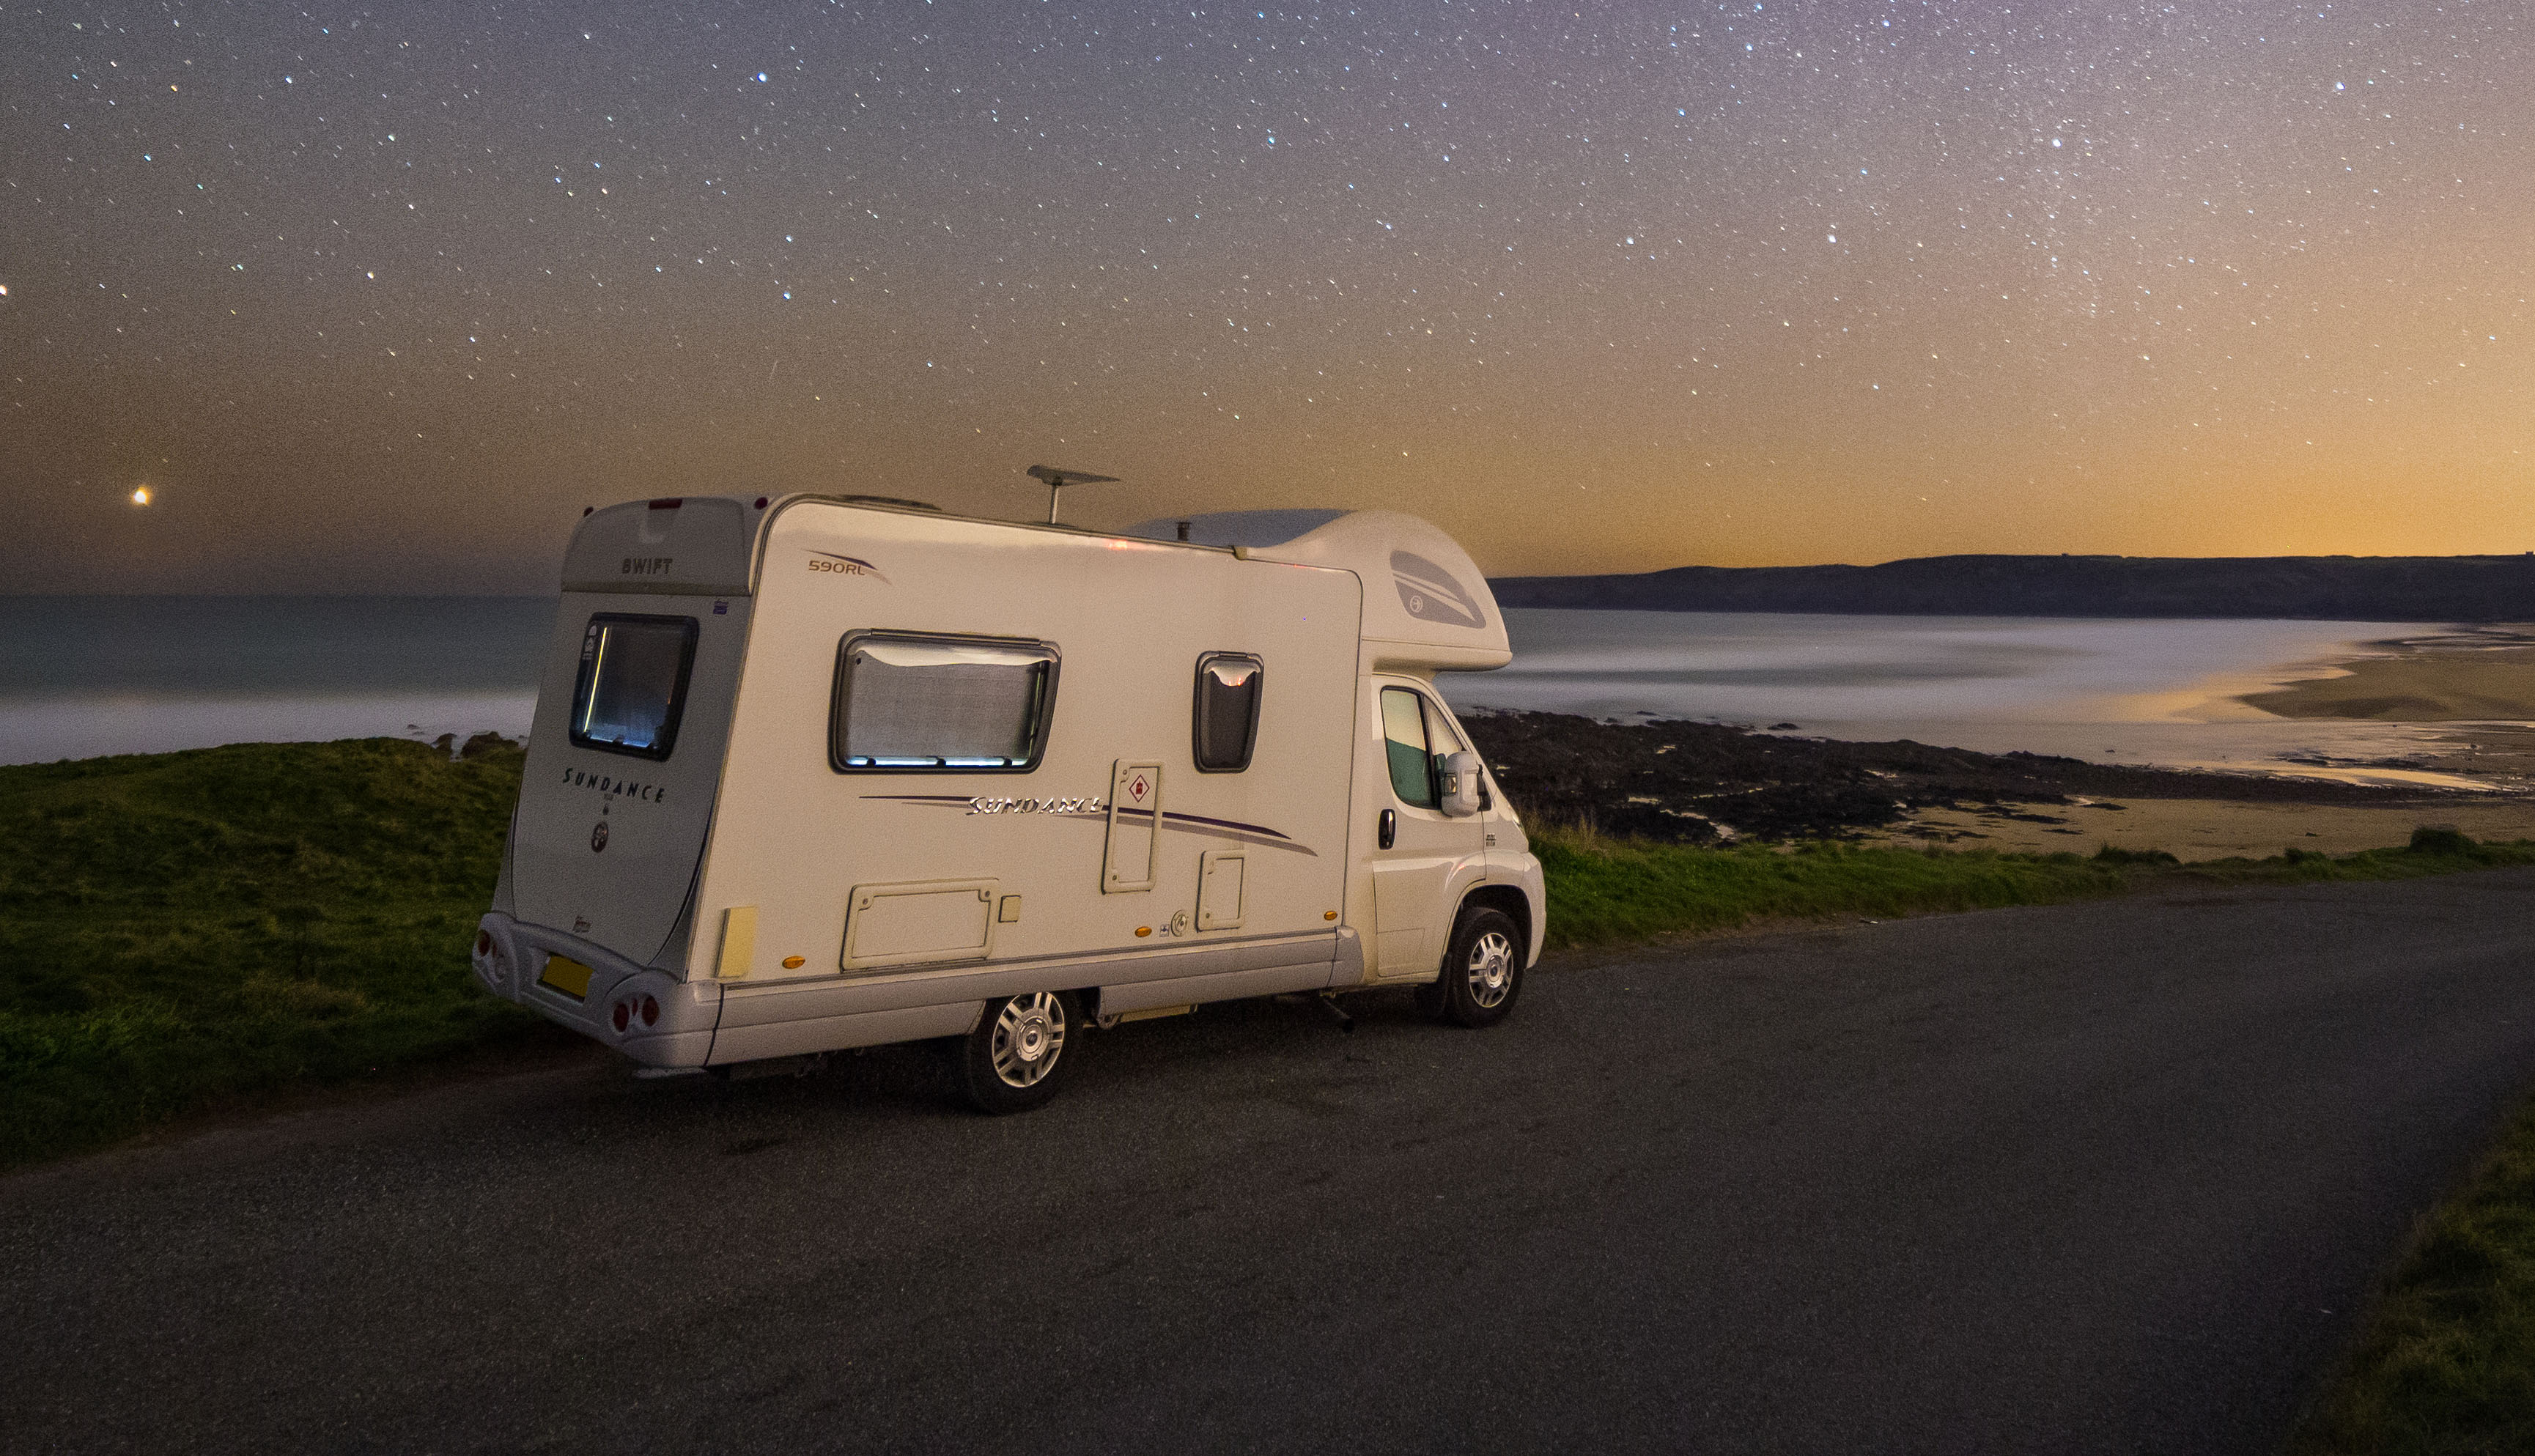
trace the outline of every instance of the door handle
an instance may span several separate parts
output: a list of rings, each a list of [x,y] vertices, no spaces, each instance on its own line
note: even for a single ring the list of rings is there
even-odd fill
[[[1380,814],[1378,841],[1379,848],[1387,850],[1392,847],[1395,839],[1397,823],[1395,810],[1384,809]]]

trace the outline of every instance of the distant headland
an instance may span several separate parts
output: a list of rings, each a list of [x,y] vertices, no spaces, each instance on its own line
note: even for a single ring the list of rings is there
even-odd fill
[[[1900,560],[1868,567],[1841,565],[1771,568],[1686,567],[1635,575],[1506,577],[1489,582],[1501,607],[1730,612],[2139,618],[2254,618],[2415,622],[2535,622],[2535,552],[2520,556],[2181,558],[1970,555]]]

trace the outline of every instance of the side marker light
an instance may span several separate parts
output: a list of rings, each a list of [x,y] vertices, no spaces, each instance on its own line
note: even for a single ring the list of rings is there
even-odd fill
[[[787,969],[798,969],[805,963],[805,957],[797,955],[784,957],[780,964]]]

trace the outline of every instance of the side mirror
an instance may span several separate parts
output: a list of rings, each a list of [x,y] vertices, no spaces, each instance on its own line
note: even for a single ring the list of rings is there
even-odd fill
[[[1481,759],[1476,753],[1461,752],[1440,756],[1439,767],[1440,808],[1447,816],[1458,818],[1476,815],[1481,811],[1484,780]]]

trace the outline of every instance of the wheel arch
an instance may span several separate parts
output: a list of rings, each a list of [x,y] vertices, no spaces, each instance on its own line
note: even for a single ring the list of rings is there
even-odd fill
[[[1519,933],[1519,944],[1528,960],[1530,947],[1533,942],[1533,915],[1529,897],[1519,885],[1500,882],[1486,882],[1473,887],[1465,894],[1461,903],[1463,911],[1472,906],[1482,906],[1498,910],[1514,921]],[[1456,911],[1456,924],[1460,912]]]

